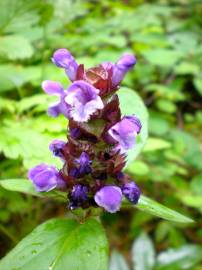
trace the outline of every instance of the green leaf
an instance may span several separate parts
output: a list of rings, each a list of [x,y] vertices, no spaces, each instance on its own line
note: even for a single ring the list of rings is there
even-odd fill
[[[135,175],[147,175],[150,171],[150,169],[148,165],[142,161],[138,160],[133,161],[135,162],[130,163],[130,165],[126,167],[127,172]]]
[[[126,262],[124,258],[118,251],[114,250],[112,253],[110,260],[110,265],[109,270],[129,270],[129,269]]]
[[[59,270],[63,269],[74,270],[107,270],[108,258],[107,260],[108,250],[108,245],[104,230],[100,223],[94,219],[88,219],[85,223],[81,224],[74,220],[61,219],[53,219],[46,222],[39,226],[30,234],[21,241],[0,263],[0,269],[7,270],[28,270],[26,269],[33,270]]]
[[[199,174],[197,175],[192,179],[190,184],[191,190],[194,194],[202,196],[202,174]]]
[[[132,249],[132,259],[134,264],[133,269],[136,270],[152,270],[154,266],[155,262],[155,252],[153,244],[149,237],[145,234],[142,234],[142,235],[138,237],[136,241],[134,243]]]
[[[158,99],[156,103],[159,110],[160,110],[167,113],[171,113],[171,114],[175,112],[176,112],[177,108],[174,102],[173,102],[169,100],[163,99]]]
[[[201,96],[202,96],[202,79],[200,78],[195,78],[194,80],[194,84],[196,88],[196,89]]]
[[[28,194],[37,196],[41,196],[39,192],[36,192],[32,183],[32,182],[26,179],[8,179],[4,180],[0,180],[0,186],[7,190],[13,191],[20,192]]]
[[[136,144],[134,148],[128,151],[127,164],[128,164],[136,158],[141,151],[145,144],[148,136],[148,114],[147,109],[143,102],[141,98],[135,91],[125,87],[123,87],[123,88],[119,90],[118,94],[120,102],[120,106],[122,115],[130,115],[134,114],[139,117],[141,121],[142,127],[140,134],[138,135],[136,140]]]
[[[161,49],[154,49],[143,52],[143,55],[151,64],[160,66],[165,67],[171,67],[182,58],[182,54],[180,51],[168,49],[163,49],[159,48]]]
[[[166,149],[171,147],[171,143],[165,140],[157,138],[149,138],[145,146],[143,151],[146,152],[154,151],[159,150]]]
[[[158,257],[157,258],[157,269],[160,270],[164,270],[177,269],[181,270],[188,269],[186,270],[192,269],[192,267],[200,261],[202,260],[202,247],[195,245],[187,245],[176,249],[170,249],[164,252],[160,253]]]
[[[57,197],[64,198],[66,201],[66,193],[55,190],[48,192],[37,192],[34,187],[31,181],[27,179],[8,179],[4,180],[0,180],[0,186],[7,190],[16,192],[20,192],[31,195],[39,197]]]
[[[21,36],[17,36],[14,35],[10,36],[0,37],[0,56],[3,58],[7,58],[10,60],[22,59],[29,58],[33,55],[33,48],[30,42],[25,38]]]
[[[193,220],[165,206],[145,196],[141,195],[141,196],[137,205],[133,206],[140,210],[155,216],[168,220],[174,222],[185,223],[189,223],[194,222]]]

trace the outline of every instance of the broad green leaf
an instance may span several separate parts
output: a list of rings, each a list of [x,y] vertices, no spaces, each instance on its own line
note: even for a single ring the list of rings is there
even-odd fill
[[[201,246],[193,245],[187,245],[176,249],[170,249],[159,254],[157,258],[157,269],[160,270],[172,270],[170,269],[182,270],[186,269],[188,270],[192,269],[193,266],[202,260],[202,248]]]
[[[0,56],[3,58],[7,58],[10,60],[22,59],[29,58],[33,55],[33,48],[30,42],[25,38],[22,36],[12,35],[10,36],[0,37]]]
[[[150,138],[148,139],[143,151],[146,152],[154,151],[159,150],[166,149],[171,147],[171,143],[165,140],[157,138]]]
[[[185,223],[189,223],[194,222],[193,220],[161,204],[141,194],[138,204],[133,207],[135,207],[140,210],[155,216],[168,220],[174,222]]]
[[[145,234],[142,234],[137,238],[133,244],[132,251],[133,268],[135,270],[152,270],[154,266],[155,262],[155,252],[153,244],[149,237]]]
[[[136,158],[141,151],[145,144],[148,136],[148,113],[146,108],[142,100],[138,94],[134,91],[128,88],[124,87],[118,91],[118,94],[120,102],[121,111],[122,115],[130,115],[134,114],[139,117],[141,121],[142,127],[140,134],[137,136],[136,140],[136,144],[134,148],[128,151],[127,164],[128,164]]]
[[[124,258],[118,251],[114,250],[111,255],[110,262],[109,270],[129,270],[129,268]]]
[[[39,226],[30,234],[26,237],[5,257],[0,262],[0,269],[5,270],[29,270],[59,270],[63,269],[74,270],[107,270],[108,260],[108,245],[104,230],[100,223],[94,219],[89,219],[84,223],[79,223],[75,220],[61,219],[53,219],[46,222]]]

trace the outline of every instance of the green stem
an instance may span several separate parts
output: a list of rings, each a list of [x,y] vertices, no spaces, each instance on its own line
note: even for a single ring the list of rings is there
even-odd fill
[[[15,245],[18,241],[16,237],[15,239],[15,236],[12,235],[9,230],[2,225],[0,223],[0,229],[11,241],[12,239],[12,241]]]

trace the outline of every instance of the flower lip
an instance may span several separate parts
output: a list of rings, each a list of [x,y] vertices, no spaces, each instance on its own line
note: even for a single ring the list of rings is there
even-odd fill
[[[62,95],[64,90],[63,89],[62,85],[59,83],[55,81],[46,80],[42,82],[42,88],[47,94],[52,95]]]
[[[134,55],[130,54],[125,54],[117,61],[116,65],[119,67],[117,68],[129,70],[130,69],[136,64],[136,59]]]
[[[70,52],[66,49],[62,48],[57,50],[54,53],[52,58],[51,59],[54,64],[61,68],[67,68],[73,59],[74,59]]]
[[[126,151],[132,148],[135,144],[135,139],[137,135],[140,131],[141,129],[141,125],[140,121],[136,116],[132,115],[133,116],[125,116],[117,123],[108,130],[108,134],[115,140],[118,142],[118,149],[122,150],[120,151],[122,152]]]
[[[102,207],[107,211],[111,213],[115,213],[116,212],[120,209],[122,198],[122,193],[120,188],[116,186],[106,186],[102,188],[95,194],[94,198],[95,200],[95,201],[98,205]]]
[[[99,95],[99,90],[94,87],[88,83],[84,81],[80,80],[75,82],[67,89],[67,93],[64,99],[65,103],[69,106],[70,110],[70,115],[75,121],[80,122],[85,122],[89,120],[90,116],[100,109],[103,109],[104,105]]]
[[[64,49],[59,49],[55,51],[52,58],[51,59],[53,63],[57,66],[61,68],[64,68],[67,75],[71,81],[73,81],[75,80],[77,75],[78,65],[74,58],[69,51],[63,48]]]

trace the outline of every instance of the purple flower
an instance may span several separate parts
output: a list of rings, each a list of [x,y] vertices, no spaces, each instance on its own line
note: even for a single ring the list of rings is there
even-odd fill
[[[65,91],[60,83],[53,81],[45,80],[47,81],[43,81],[42,86],[42,88],[47,94],[52,95],[56,95],[60,97],[60,101],[55,103],[51,104],[48,109],[48,114],[53,117],[57,117],[61,113],[68,118],[69,116],[69,106],[64,102],[64,98],[66,94],[66,91]]]
[[[49,166],[45,164],[41,163],[43,164],[38,165],[35,167],[29,170],[28,177],[33,183],[35,187],[38,192],[46,191],[46,192],[51,190],[55,188],[61,188],[65,187],[65,183],[61,177],[57,169],[53,166]]]
[[[74,58],[68,50],[64,49],[59,49],[55,51],[52,58],[51,58],[53,63],[57,66],[61,68],[64,68],[67,75],[71,81],[74,81],[76,78],[77,71],[78,67],[78,65]]]
[[[141,128],[141,124],[139,119],[135,116],[124,116],[121,121],[117,123],[109,129],[108,133],[109,133],[112,138],[116,140],[119,144],[117,148],[121,150],[121,152],[124,152],[128,150],[134,146],[135,144],[135,139],[136,135],[140,132]]]
[[[83,174],[87,174],[91,172],[92,171],[91,166],[90,166],[92,162],[90,161],[89,156],[87,153],[83,152],[82,153],[79,158],[79,159],[76,160],[76,162],[80,165],[79,168],[79,174],[81,175]]]
[[[86,200],[87,202],[88,196],[88,188],[86,186],[79,184],[78,184],[74,186],[71,193],[70,197],[70,201],[69,206],[71,210],[72,210],[80,206],[82,206],[82,205]]]
[[[59,96],[63,94],[64,90],[61,84],[55,81],[46,80],[42,82],[42,88],[47,94],[52,95],[59,95]]]
[[[89,120],[90,116],[94,113],[99,109],[103,109],[104,106],[102,101],[99,95],[99,90],[94,87],[86,82],[81,80],[75,82],[67,89],[67,93],[64,99],[66,103],[69,107],[69,113],[70,115],[75,121],[80,122],[85,122]]]
[[[104,208],[107,211],[111,213],[114,213],[120,209],[122,198],[122,193],[120,188],[116,186],[106,186],[102,188],[95,194],[94,198],[95,200],[95,201],[99,206]]]
[[[80,138],[79,137],[81,134],[81,132],[79,128],[74,128],[70,129],[70,136],[74,139]]]
[[[133,55],[129,54],[124,54],[117,62],[114,66],[113,69],[112,80],[112,84],[113,86],[117,86],[122,80],[127,72],[131,69],[133,68],[133,67],[136,63],[136,59]]]
[[[51,152],[52,152],[54,156],[58,157],[63,158],[62,150],[66,143],[63,141],[59,140],[55,139],[57,140],[54,140],[50,143],[49,148]]]
[[[131,183],[128,183],[124,185],[123,184],[122,191],[124,195],[128,200],[134,204],[138,204],[137,203],[140,197],[141,192],[137,185],[133,182],[129,182]]]

